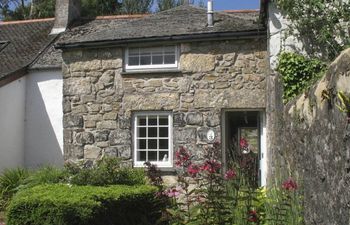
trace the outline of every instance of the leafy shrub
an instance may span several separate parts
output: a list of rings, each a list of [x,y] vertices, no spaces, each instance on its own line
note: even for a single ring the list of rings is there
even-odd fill
[[[85,225],[89,224],[100,225],[124,225],[155,224],[160,216],[160,206],[154,197],[157,191],[156,187],[144,185],[140,186],[122,186],[124,185],[105,187],[83,186],[71,186],[63,184],[53,184],[51,185],[40,185],[28,189],[22,190],[15,195],[8,208],[7,215],[7,224],[10,225],[51,225],[55,224],[66,225]]]
[[[6,170],[1,174],[0,179],[0,210],[3,210],[6,206],[10,200],[13,195],[17,192],[18,188],[22,183],[29,175],[28,171],[24,169],[20,168],[15,168],[17,169],[10,169]]]
[[[308,59],[301,55],[294,53],[288,52],[284,52],[280,54],[279,59],[277,70],[282,76],[284,90],[283,97],[285,103],[298,95],[315,81],[322,76],[324,71],[325,71],[326,65],[320,61],[315,59]]]
[[[64,169],[50,166],[46,166],[32,172],[29,177],[24,180],[23,183],[23,188],[27,187],[31,187],[42,184],[53,184],[57,183],[66,182],[68,179],[69,174],[67,173],[69,172]]]
[[[96,186],[117,185],[115,184],[124,185],[139,185],[146,184],[145,173],[143,169],[135,169],[124,167],[121,164],[120,160],[116,158],[106,158],[101,160],[94,166],[90,168],[83,168],[73,165],[66,167],[70,175],[69,183],[76,185],[91,185]]]

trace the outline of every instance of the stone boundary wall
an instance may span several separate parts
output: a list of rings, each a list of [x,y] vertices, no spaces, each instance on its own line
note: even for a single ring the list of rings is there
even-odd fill
[[[287,105],[284,110],[284,122],[279,124],[279,128],[282,135],[279,148],[274,154],[275,169],[275,174],[286,172],[283,176],[288,176],[292,175],[301,180],[301,185],[304,191],[305,213],[306,224],[319,225],[341,225],[350,224],[350,126],[347,122],[347,116],[339,111],[335,105],[338,101],[336,95],[338,91],[343,91],[350,95],[350,48],[341,54],[331,65],[328,71],[321,81],[320,81],[308,91]],[[329,100],[325,97],[325,93],[330,96]]]
[[[89,160],[93,161],[105,155],[121,157],[131,162],[132,154],[132,133],[131,120],[133,112],[146,110],[157,111],[169,111],[173,113],[174,126],[173,130],[174,144],[174,151],[183,144],[196,154],[200,156],[202,146],[208,144],[204,134],[210,128],[216,131],[216,142],[221,140],[221,110],[225,108],[256,108],[265,109],[266,79],[268,64],[266,49],[266,41],[261,39],[218,41],[207,42],[185,43],[181,44],[180,73],[149,74],[122,74],[123,68],[123,48],[87,49],[63,52],[63,67],[64,151],[66,160]]]

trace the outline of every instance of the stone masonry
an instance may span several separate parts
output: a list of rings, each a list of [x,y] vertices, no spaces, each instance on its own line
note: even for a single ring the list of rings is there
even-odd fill
[[[346,113],[342,113],[336,106],[339,102],[337,95],[338,91],[343,91],[348,95],[350,92],[350,49],[346,49],[331,65],[323,78],[307,91],[286,105],[284,111],[283,121],[280,125],[280,130],[281,140],[278,147],[278,151],[274,152],[272,161],[275,168],[275,172],[274,177],[279,176],[285,177],[292,176],[298,179],[300,188],[303,190],[305,224],[310,225],[341,225],[350,224],[350,194],[349,190],[350,182],[350,125]]]
[[[216,134],[215,140],[220,142],[221,134],[221,109],[265,108],[266,77],[268,64],[266,50],[266,41],[261,39],[239,40],[185,43],[181,44],[180,65],[178,73],[157,73],[133,74],[123,73],[123,48],[88,49],[63,51],[63,73],[64,83],[63,87],[64,125],[64,148],[66,160],[95,160],[105,155],[121,157],[127,160],[132,159],[132,129],[131,125],[133,112],[146,110],[157,111],[172,111],[174,123],[173,132],[174,151],[182,144],[200,156],[201,147],[209,143],[204,135],[209,128],[213,129]]]

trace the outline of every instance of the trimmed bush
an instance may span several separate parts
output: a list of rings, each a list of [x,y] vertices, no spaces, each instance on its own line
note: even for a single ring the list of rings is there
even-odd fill
[[[41,185],[19,191],[13,198],[7,210],[7,225],[110,225],[154,225],[160,217],[161,204],[155,200],[154,196],[157,191],[156,187],[144,185],[140,186],[123,186],[123,185],[104,187],[86,186],[70,186],[63,184],[53,184],[49,185]]]

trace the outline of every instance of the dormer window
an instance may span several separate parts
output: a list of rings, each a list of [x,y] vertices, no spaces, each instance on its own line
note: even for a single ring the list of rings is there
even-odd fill
[[[178,48],[174,44],[170,46],[150,47],[141,48],[143,47],[128,48],[125,52],[125,71],[142,70],[153,70],[172,69],[176,69],[178,66]]]

